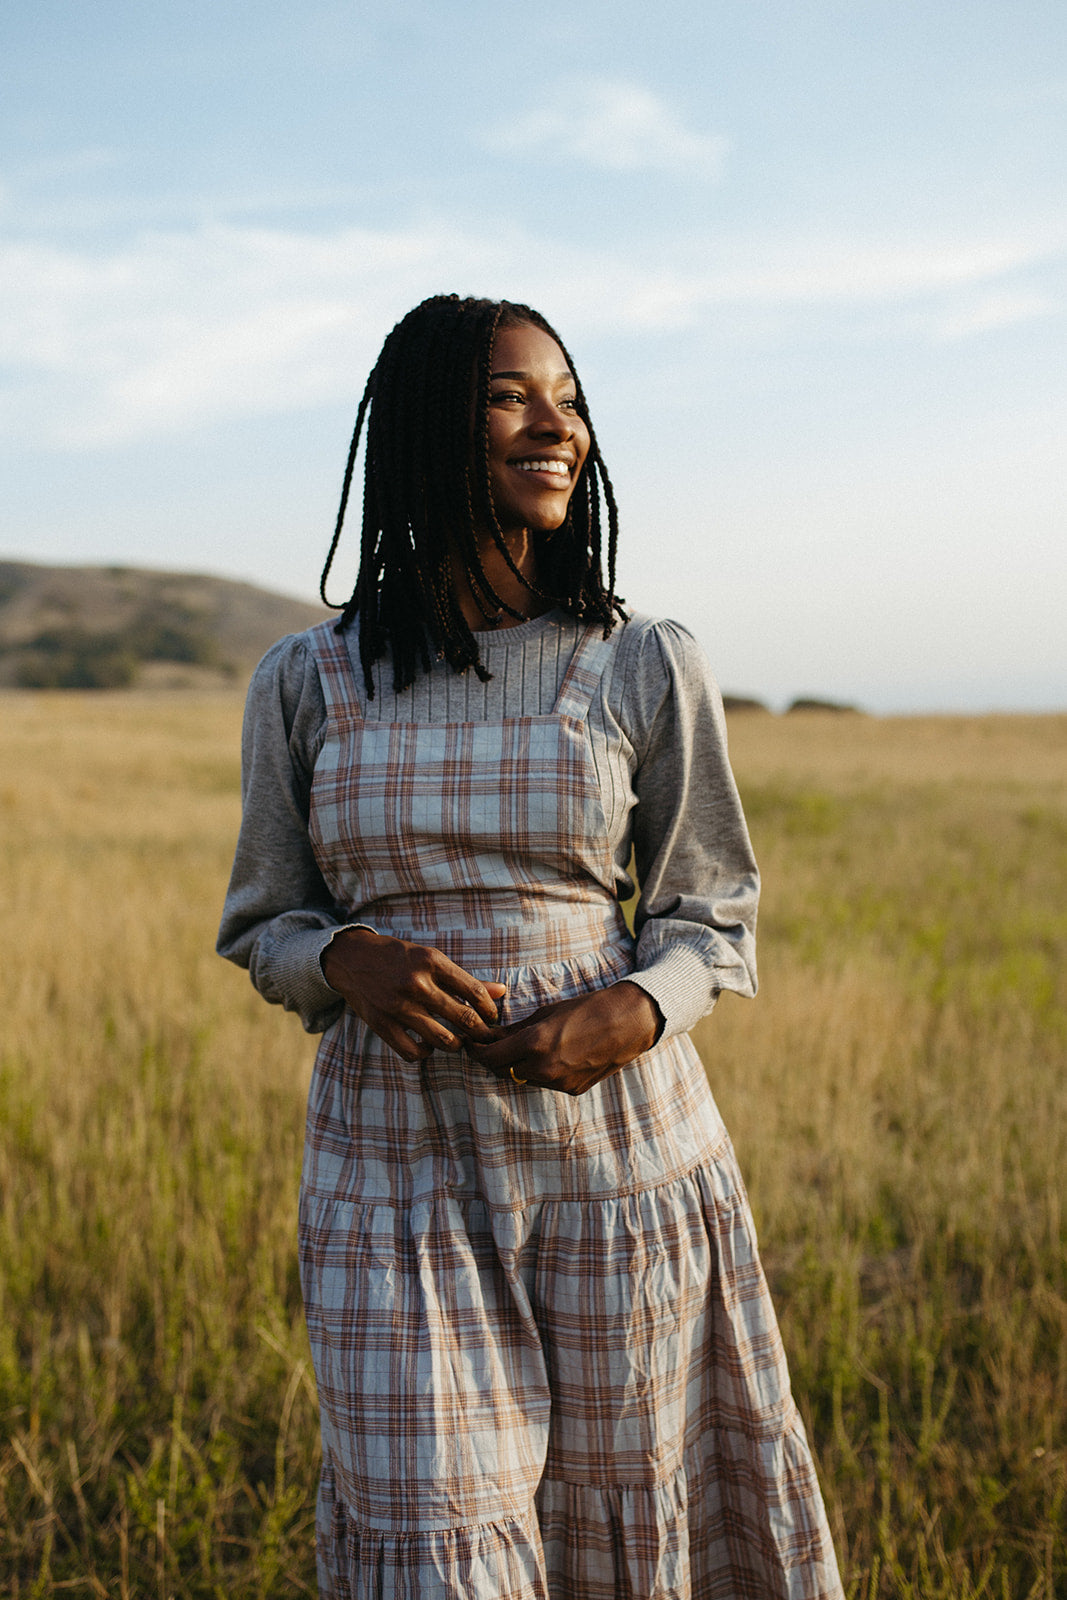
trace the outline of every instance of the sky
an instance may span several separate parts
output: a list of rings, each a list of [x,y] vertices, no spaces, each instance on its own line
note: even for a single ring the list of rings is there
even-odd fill
[[[0,555],[56,563],[104,563],[205,571],[312,598],[332,527],[357,399],[386,332],[425,294],[456,291],[531,302],[559,328],[577,363],[621,508],[620,589],[632,607],[685,622],[704,644],[723,687],[781,707],[802,694],[853,702],[875,712],[1067,709],[1067,9],[1061,0],[596,0],[546,13],[489,3],[182,0],[150,8],[140,0],[5,0],[0,26]],[[352,585],[357,519],[332,580],[339,601]]]

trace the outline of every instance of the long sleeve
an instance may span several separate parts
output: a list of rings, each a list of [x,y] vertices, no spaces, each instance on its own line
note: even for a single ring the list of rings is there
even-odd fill
[[[309,802],[314,763],[325,731],[325,707],[316,668],[304,642],[296,636],[281,640],[266,655],[253,676],[246,703],[242,740],[242,823],[217,943],[218,953],[248,969],[254,986],[265,999],[298,1013],[307,1031],[322,1031],[339,1014],[344,1004],[322,975],[319,958],[344,921],[315,862],[308,830]]]
[[[631,648],[635,659],[625,667],[622,713],[634,751],[633,787],[636,797],[632,837],[640,894],[635,920],[638,965],[633,979],[656,999],[665,1020],[664,1036],[684,1031],[707,1012],[725,988],[749,997],[756,991],[755,932],[759,878],[727,752],[726,728],[721,698],[701,648],[687,631],[675,623],[640,623]]]

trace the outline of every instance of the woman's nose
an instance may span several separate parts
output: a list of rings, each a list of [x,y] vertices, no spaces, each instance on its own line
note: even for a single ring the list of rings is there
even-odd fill
[[[529,425],[529,432],[541,435],[549,433],[562,438],[570,437],[573,431],[573,417],[571,413],[562,409],[553,402],[546,399],[536,408]]]

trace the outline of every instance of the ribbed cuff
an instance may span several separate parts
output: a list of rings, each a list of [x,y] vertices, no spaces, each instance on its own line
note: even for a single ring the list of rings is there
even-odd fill
[[[641,967],[630,975],[629,980],[641,987],[653,998],[663,1015],[664,1023],[661,1039],[687,1032],[698,1020],[712,1009],[718,997],[718,990],[712,988],[708,965],[697,950],[682,941],[662,948],[650,965]]]
[[[274,986],[285,996],[285,1007],[299,1013],[305,1030],[312,1033],[324,1031],[336,1018],[343,1007],[342,997],[326,982],[321,965],[322,956],[336,935],[348,927],[361,927],[365,924],[347,924],[320,928],[313,928],[290,933],[276,950],[273,977]]]

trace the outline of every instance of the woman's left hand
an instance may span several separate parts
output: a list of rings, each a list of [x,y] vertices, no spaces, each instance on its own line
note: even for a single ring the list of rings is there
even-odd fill
[[[630,1062],[653,1046],[664,1023],[657,1004],[640,986],[625,980],[614,986],[543,1006],[514,1025],[490,1029],[490,1041],[478,1043],[470,1040],[465,1046],[471,1056],[503,1080],[524,1080],[531,1085],[577,1096]]]

